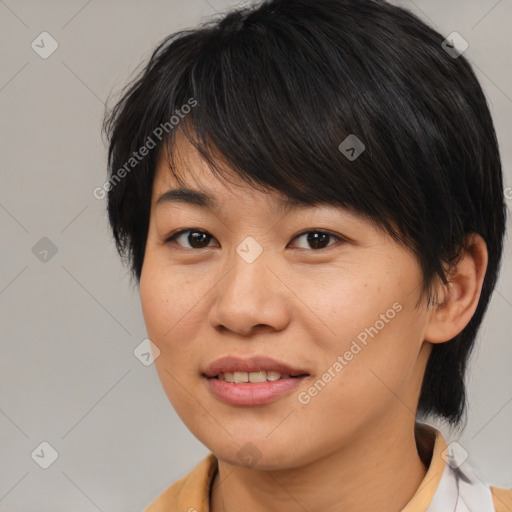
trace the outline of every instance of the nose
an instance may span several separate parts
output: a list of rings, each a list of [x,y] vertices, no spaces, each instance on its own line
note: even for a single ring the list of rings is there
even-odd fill
[[[216,295],[208,315],[210,325],[219,330],[234,332],[244,336],[249,336],[259,330],[278,331],[285,329],[290,320],[289,308],[290,302],[290,292],[283,282],[283,278],[271,261],[262,254],[254,261],[249,263],[237,254],[230,261],[231,267],[213,290]]]

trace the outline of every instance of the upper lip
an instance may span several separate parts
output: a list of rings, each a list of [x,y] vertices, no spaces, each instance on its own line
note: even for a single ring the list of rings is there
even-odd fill
[[[221,373],[232,372],[236,371],[241,372],[274,371],[284,374],[288,374],[292,376],[305,375],[309,375],[306,371],[299,368],[296,368],[282,362],[263,356],[255,356],[243,358],[235,356],[228,356],[217,359],[207,367],[203,374],[207,377],[215,377]]]

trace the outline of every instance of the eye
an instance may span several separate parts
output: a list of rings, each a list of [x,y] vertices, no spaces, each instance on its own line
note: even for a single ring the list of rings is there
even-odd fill
[[[209,247],[209,243],[215,238],[206,231],[194,228],[180,230],[165,239],[165,244],[176,243],[180,246],[189,249],[203,249]],[[341,236],[321,230],[308,230],[294,237],[293,241],[303,238],[308,246],[303,246],[298,248],[319,250],[327,248],[333,245],[330,241],[340,241],[344,240]]]
[[[181,230],[173,234],[165,239],[166,244],[177,242],[181,246],[192,249],[202,249],[208,247],[208,243],[213,239],[213,236],[206,232],[198,229],[193,228],[191,229]],[[188,243],[189,247],[182,245]]]
[[[344,240],[340,236],[321,230],[310,230],[302,233],[296,236],[293,240],[304,238],[306,244],[309,244],[310,247],[300,247],[306,249],[311,248],[316,250],[323,249],[329,247],[334,244],[329,244],[330,239],[335,239],[339,241]]]

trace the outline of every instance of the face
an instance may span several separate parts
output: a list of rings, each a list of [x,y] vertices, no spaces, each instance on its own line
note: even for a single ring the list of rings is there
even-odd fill
[[[285,197],[276,191],[262,192],[240,181],[227,185],[218,180],[183,136],[178,136],[176,164],[188,188],[213,196],[215,204],[201,205],[165,193],[179,188],[162,153],[154,180],[150,224],[140,284],[141,303],[149,337],[161,352],[154,362],[164,389],[175,410],[192,433],[221,460],[239,465],[256,463],[259,468],[296,468],[382,432],[413,425],[421,382],[428,354],[423,335],[428,321],[428,309],[421,295],[421,270],[414,255],[394,241],[365,218],[342,207],[330,205],[283,207]],[[228,356],[242,360],[211,369],[215,374],[224,369],[237,380],[275,378],[272,367],[281,368],[279,381],[236,383],[204,376],[213,363]],[[304,376],[287,378],[281,364]],[[269,372],[245,375],[256,366]]]

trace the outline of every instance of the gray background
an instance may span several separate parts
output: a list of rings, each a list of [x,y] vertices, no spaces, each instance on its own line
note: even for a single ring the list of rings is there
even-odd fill
[[[153,366],[144,366],[132,353],[146,336],[137,291],[130,287],[127,270],[121,266],[109,235],[104,202],[93,197],[92,190],[105,182],[106,149],[99,130],[108,94],[118,91],[147,58],[158,41],[171,32],[197,24],[202,18],[237,4],[230,0],[148,1],[4,1],[0,1],[1,74],[0,79],[1,138],[0,205],[0,318],[1,340],[0,371],[0,511],[140,511],[171,483],[191,470],[208,452],[181,423],[164,394]],[[441,427],[450,440],[457,440],[469,454],[469,460],[486,482],[501,486],[512,487],[512,380],[511,371],[512,293],[511,250],[508,240],[503,269],[472,361],[469,384],[470,411],[466,430],[459,436]],[[501,148],[507,187],[512,187],[511,154],[512,76],[510,63],[512,4],[510,0],[446,1],[406,0],[398,3],[419,15],[446,36],[456,30],[470,43],[465,55],[470,59],[489,99]],[[60,46],[48,59],[42,59],[30,45],[42,31],[48,31]],[[41,468],[30,455],[45,440],[60,454],[47,470]],[[42,238],[49,238],[58,252],[41,253],[50,244]]]

